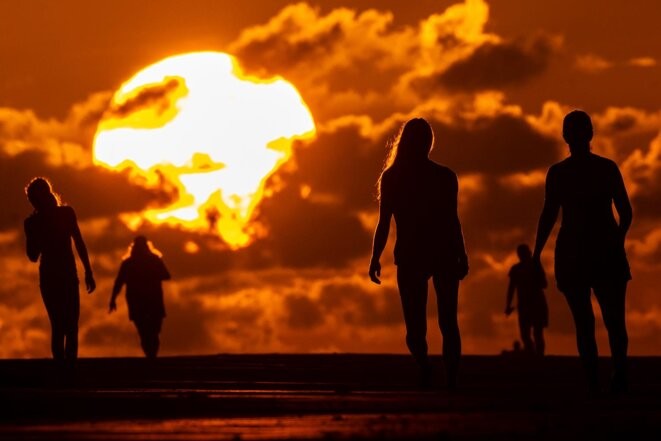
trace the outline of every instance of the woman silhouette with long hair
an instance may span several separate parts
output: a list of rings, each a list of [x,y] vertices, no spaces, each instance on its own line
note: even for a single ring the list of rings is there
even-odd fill
[[[612,391],[616,393],[625,391],[627,387],[627,349],[628,341],[625,323],[625,297],[627,284],[631,277],[630,271],[624,248],[624,240],[632,221],[632,210],[624,183],[618,167],[613,161],[591,153],[590,142],[593,136],[593,128],[589,114],[579,110],[574,110],[565,116],[563,123],[563,136],[570,149],[570,157],[550,167],[546,179],[546,189],[544,206],[539,221],[533,258],[538,260],[562,207],[562,224],[556,241],[555,258],[555,276],[559,290],[563,292],[568,303],[575,323],[578,352],[585,368],[590,392],[597,392],[599,388],[597,370],[598,353],[595,337],[595,320],[591,302],[591,289],[599,303],[608,333],[614,369],[611,384]],[[619,223],[614,219],[613,204],[618,213]]]
[[[137,236],[132,243],[128,257],[123,260],[114,284],[109,306],[109,312],[116,311],[116,299],[124,285],[126,285],[126,298],[129,314],[129,319],[134,322],[139,334],[142,348],[147,358],[153,358],[157,356],[160,344],[159,336],[165,314],[162,281],[172,278],[159,253],[153,249],[150,243],[145,236]]]
[[[72,239],[85,270],[85,281],[88,293],[92,293],[96,287],[86,247],[78,225],[75,212],[72,207],[60,204],[58,196],[52,192],[51,184],[44,178],[39,177],[32,180],[26,187],[26,194],[35,211],[24,221],[27,257],[33,262],[40,261],[39,270],[40,291],[51,325],[51,347],[53,358],[59,360],[75,361],[78,353],[78,326],[80,305],[78,280],[75,259],[71,244]]]
[[[379,179],[379,218],[374,237],[373,251],[368,273],[372,281],[378,284],[381,270],[380,259],[388,238],[391,216],[395,218],[397,236],[394,251],[395,263],[397,267],[397,281],[402,304],[406,328],[406,344],[419,366],[421,385],[428,386],[431,379],[431,371],[428,357],[426,311],[428,279],[432,278],[437,297],[439,326],[443,337],[443,358],[446,371],[448,388],[454,388],[461,351],[461,342],[457,319],[457,309],[459,281],[465,277],[468,271],[468,262],[460,223],[457,211],[458,182],[456,174],[448,168],[434,162],[428,158],[434,141],[433,131],[428,122],[420,117],[405,122],[392,146],[385,168]]]

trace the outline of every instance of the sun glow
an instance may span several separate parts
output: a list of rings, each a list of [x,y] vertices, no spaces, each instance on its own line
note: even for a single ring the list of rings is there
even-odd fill
[[[118,89],[99,124],[94,142],[94,163],[115,170],[130,169],[134,180],[148,186],[169,185],[176,189],[177,195],[172,205],[122,217],[132,229],[138,229],[144,220],[154,223],[170,223],[195,231],[213,231],[234,249],[248,245],[259,233],[260,227],[250,220],[264,193],[266,179],[291,157],[294,140],[315,137],[315,126],[311,113],[294,86],[281,78],[260,79],[243,75],[234,57],[218,52],[198,52],[170,57],[140,71]]]

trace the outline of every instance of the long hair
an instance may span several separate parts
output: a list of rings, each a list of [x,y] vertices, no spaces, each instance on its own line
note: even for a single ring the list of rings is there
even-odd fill
[[[389,150],[387,154],[383,169],[377,181],[377,191],[378,199],[381,200],[381,185],[383,174],[386,170],[396,167],[407,168],[411,166],[415,166],[428,157],[434,142],[434,134],[431,125],[423,118],[414,118],[401,125],[398,133],[390,144]]]
[[[46,210],[50,208],[54,208],[61,205],[61,201],[60,196],[52,191],[52,186],[46,177],[35,177],[26,185],[25,190],[26,195],[29,201],[37,211]]]

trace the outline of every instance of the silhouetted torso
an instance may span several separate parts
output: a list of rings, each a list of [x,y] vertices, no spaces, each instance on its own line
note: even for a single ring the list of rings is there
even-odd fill
[[[546,278],[542,268],[538,267],[533,260],[518,263],[512,266],[509,275],[517,291],[517,305],[520,319],[523,318],[525,322],[531,323],[533,325],[546,326],[548,322],[548,313],[544,290],[546,283]]]
[[[71,242],[73,232],[76,227],[76,218],[74,210],[68,206],[59,206],[32,214],[26,220],[26,230],[40,251],[40,275],[43,284],[44,279],[73,280],[77,281],[76,265]]]
[[[556,276],[560,289],[563,285],[578,283],[590,283],[602,278],[615,277],[627,280],[631,278],[621,235],[613,213],[612,203],[616,191],[623,187],[620,173],[614,161],[589,153],[584,155],[572,156],[551,167],[547,187],[547,197],[555,200],[562,208],[562,221],[556,244]]]
[[[426,160],[412,169],[406,169],[402,166],[393,166],[383,173],[381,192],[382,202],[391,208],[395,219],[397,232],[395,248],[395,264],[422,267],[429,270],[455,267],[458,254],[456,247],[458,223],[456,207],[457,193],[457,177],[451,170],[432,161]]]
[[[147,317],[158,318],[166,317],[163,298],[162,281],[171,278],[168,271],[160,257],[151,253],[144,255],[132,256],[122,261],[117,279],[120,284],[126,283],[126,297],[129,313],[129,318],[134,321],[139,321]]]

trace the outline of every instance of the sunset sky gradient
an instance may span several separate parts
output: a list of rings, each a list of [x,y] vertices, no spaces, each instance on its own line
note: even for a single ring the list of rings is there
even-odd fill
[[[261,78],[281,76],[294,85],[311,111],[317,131],[315,139],[296,141],[291,159],[267,180],[267,196],[256,207],[253,222],[264,230],[249,246],[234,250],[214,234],[166,225],[145,225],[139,229],[160,249],[174,279],[165,286],[166,317],[162,334],[162,355],[242,352],[406,352],[403,322],[392,262],[393,234],[382,260],[384,283],[381,287],[369,283],[367,269],[377,212],[375,183],[383,165],[387,143],[406,119],[419,115],[431,121],[437,139],[431,158],[456,170],[460,181],[459,206],[472,271],[460,287],[460,325],[465,353],[500,353],[518,337],[516,318],[503,315],[508,269],[516,262],[515,247],[522,242],[532,244],[543,199],[544,178],[549,165],[569,155],[560,135],[562,116],[575,107],[591,113],[595,127],[594,151],[618,162],[634,207],[634,222],[626,244],[633,275],[626,300],[631,354],[659,354],[661,329],[661,127],[661,49],[658,32],[661,3],[652,0],[531,2],[524,0],[323,1],[290,3],[281,1],[239,2],[205,0],[148,2],[67,0],[56,2],[3,2],[0,8],[0,186],[0,357],[49,357],[50,328],[38,287],[38,268],[25,257],[22,221],[31,211],[22,189],[32,176],[48,176],[65,202],[75,207],[99,285],[91,296],[81,292],[80,349],[81,356],[140,356],[138,339],[121,296],[117,314],[106,313],[112,285],[122,257],[135,234],[124,221],[147,210],[166,206],[172,198],[172,183],[146,185],[129,174],[95,165],[92,154],[93,137],[115,91],[136,72],[167,57],[190,52],[217,51],[235,55],[245,72]],[[552,282],[547,292],[550,312],[546,351],[557,354],[576,354],[573,327],[566,303]],[[441,352],[433,301],[429,308],[431,351]],[[553,241],[542,256],[552,281]],[[605,333],[599,321],[599,350],[607,354]]]

